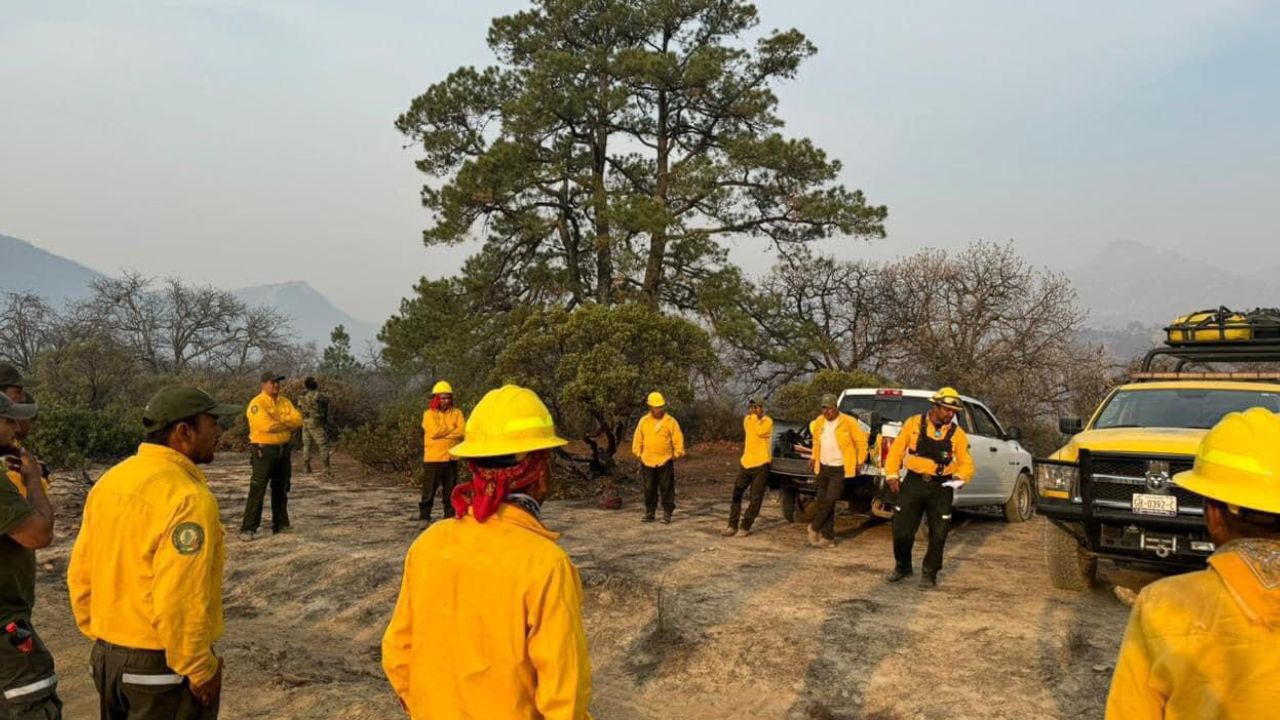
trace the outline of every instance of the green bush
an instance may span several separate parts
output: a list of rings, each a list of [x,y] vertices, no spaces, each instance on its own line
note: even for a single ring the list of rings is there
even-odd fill
[[[92,462],[115,462],[134,453],[143,436],[141,421],[141,407],[130,407],[114,404],[100,410],[53,404],[42,405],[29,442],[42,459],[53,467],[63,469],[80,469]]]
[[[807,381],[791,383],[781,388],[773,399],[772,403],[766,405],[766,412],[775,418],[796,421],[810,420],[819,414],[822,395],[829,393],[839,395],[843,390],[853,388],[871,388],[892,386],[892,381],[874,374],[859,371],[847,372],[825,368],[811,376]]]
[[[339,437],[338,447],[364,466],[380,471],[399,474],[409,477],[415,476],[422,462],[423,444],[423,434],[421,424],[422,409],[417,407],[416,398],[411,398],[388,407],[373,421],[343,431]]]
[[[745,402],[735,402],[726,398],[698,399],[681,411],[673,408],[672,412],[680,422],[687,444],[720,441],[741,441],[743,437],[743,419],[746,414]]]

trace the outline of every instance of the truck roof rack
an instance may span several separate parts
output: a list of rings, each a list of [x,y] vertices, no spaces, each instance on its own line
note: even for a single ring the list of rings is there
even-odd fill
[[[1271,362],[1280,363],[1280,339],[1267,338],[1243,341],[1156,347],[1146,353],[1140,367],[1140,372],[1133,375],[1136,379],[1138,375],[1151,373],[1153,361],[1160,357],[1169,357],[1176,360],[1174,371],[1180,374],[1188,363],[1210,363]]]

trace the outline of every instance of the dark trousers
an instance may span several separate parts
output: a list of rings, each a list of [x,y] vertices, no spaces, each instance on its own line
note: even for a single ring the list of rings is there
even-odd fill
[[[34,630],[30,629],[32,636],[32,651],[26,654],[9,642],[7,635],[0,637],[0,720],[60,720],[62,704],[57,694],[57,685],[53,659],[47,648]],[[28,621],[15,619],[2,623],[20,622],[26,630],[30,627]],[[0,635],[5,634],[0,626]]]
[[[275,533],[290,526],[288,511],[288,495],[291,485],[291,449],[288,443],[279,445],[252,445],[250,451],[252,475],[241,528],[241,532],[256,532],[261,524],[265,494],[269,483],[271,492],[272,528]]]
[[[458,469],[456,460],[444,462],[424,462],[422,474],[422,494],[419,506],[421,520],[429,520],[432,511],[435,494],[439,489],[443,506],[443,518],[453,518],[455,514],[451,499],[457,481]]]
[[[217,699],[209,706],[202,706],[190,691],[188,678],[175,674],[167,665],[164,651],[131,649],[97,641],[91,652],[91,666],[94,682],[99,696],[100,720],[216,720],[219,703]]]
[[[745,516],[741,518],[741,526],[746,529],[750,529],[759,513],[766,489],[770,467],[768,463],[752,468],[741,468],[734,486],[728,523],[729,527],[738,528],[744,495],[750,489],[749,503]]]
[[[912,567],[912,550],[916,533],[923,515],[928,517],[928,546],[921,569],[926,576],[935,576],[941,567],[945,543],[951,519],[954,489],[943,487],[939,482],[926,480],[912,472],[901,483],[897,501],[898,509],[892,522],[895,563],[899,570],[910,571]]]
[[[675,498],[675,483],[674,460],[670,460],[666,463],[657,467],[642,466],[642,477],[644,481],[644,497],[646,514],[651,517],[655,514],[660,496],[664,513],[671,514],[676,507]]]
[[[843,492],[844,486],[844,468],[823,465],[817,477],[816,486],[816,495],[814,505],[814,513],[810,526],[828,539],[834,539],[835,507]]]

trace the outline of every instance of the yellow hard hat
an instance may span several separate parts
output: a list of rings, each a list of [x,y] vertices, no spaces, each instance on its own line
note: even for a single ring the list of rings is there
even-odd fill
[[[647,397],[647,405],[650,407],[665,407],[666,403],[665,399],[661,393],[657,392],[651,392]]]
[[[1280,514],[1280,416],[1262,408],[1253,408],[1243,412],[1230,413],[1205,435],[1198,449],[1193,469],[1177,474],[1174,479],[1178,485],[1209,498],[1228,504],[1274,514]]]
[[[433,395],[446,394],[452,394],[453,390],[449,382],[441,380],[435,383],[431,391]]]
[[[513,385],[507,385],[488,392],[476,406],[465,424],[465,440],[450,450],[451,455],[461,458],[493,457],[538,451],[566,445],[567,441],[556,435],[553,419],[545,405],[532,390]]]
[[[958,410],[963,408],[963,402],[958,392],[953,387],[944,387],[931,396],[931,403],[939,405],[949,408]]]

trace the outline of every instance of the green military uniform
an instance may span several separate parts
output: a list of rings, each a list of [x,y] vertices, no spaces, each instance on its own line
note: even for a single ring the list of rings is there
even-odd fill
[[[304,422],[302,431],[304,468],[307,473],[312,473],[311,458],[316,451],[322,458],[325,471],[329,471],[331,450],[327,433],[329,418],[329,401],[326,395],[318,390],[309,390],[302,395],[299,401],[298,408],[302,414]]]
[[[35,597],[35,552],[22,546],[7,534],[36,512],[19,492],[10,477],[0,467],[0,633],[3,637],[0,641],[0,718],[7,720],[42,720],[61,717],[61,703],[56,692],[57,684],[53,658],[31,625],[31,614]]]

